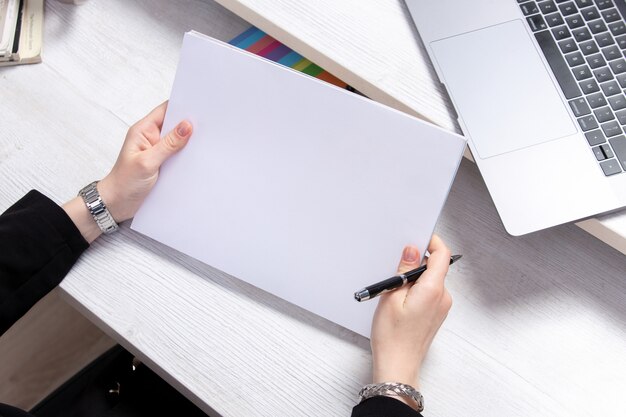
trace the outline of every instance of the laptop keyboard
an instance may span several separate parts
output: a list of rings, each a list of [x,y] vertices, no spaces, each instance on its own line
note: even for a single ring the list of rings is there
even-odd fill
[[[609,177],[626,171],[626,66],[626,12],[626,0],[553,0],[537,1],[517,0],[521,10],[556,78],[604,174]]]

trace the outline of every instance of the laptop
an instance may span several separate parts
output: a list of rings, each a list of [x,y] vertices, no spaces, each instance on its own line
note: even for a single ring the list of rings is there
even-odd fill
[[[506,0],[405,0],[439,78],[446,88],[458,114],[458,120],[507,232],[517,236],[626,207],[626,22],[626,0],[556,0],[534,1]]]

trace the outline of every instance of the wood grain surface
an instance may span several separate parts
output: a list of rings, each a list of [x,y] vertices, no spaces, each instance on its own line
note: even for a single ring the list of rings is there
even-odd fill
[[[626,387],[626,257],[572,224],[518,238],[506,235],[476,167],[464,160],[438,226],[438,232],[463,260],[452,268],[447,281],[455,303],[435,342],[424,366],[422,385],[428,416],[624,416],[623,393]],[[355,403],[356,392],[372,375],[368,340],[134,232],[125,223],[119,233],[97,240],[60,285],[63,297],[211,415],[234,416],[347,416]],[[33,187],[61,202],[72,197],[81,186],[105,174],[114,161],[128,126],[169,95],[183,32],[191,28],[226,41],[246,28],[248,24],[214,3],[201,1],[137,1],[111,0],[107,2],[89,1],[79,7],[47,2],[44,64],[0,70],[2,128],[0,135],[0,211]]]

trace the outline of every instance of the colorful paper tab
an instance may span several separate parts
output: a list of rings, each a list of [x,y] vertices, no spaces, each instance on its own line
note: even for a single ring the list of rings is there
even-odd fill
[[[281,43],[256,27],[251,27],[234,38],[229,42],[230,44],[258,55],[275,62],[302,72],[309,75],[348,90],[355,91],[344,82]]]

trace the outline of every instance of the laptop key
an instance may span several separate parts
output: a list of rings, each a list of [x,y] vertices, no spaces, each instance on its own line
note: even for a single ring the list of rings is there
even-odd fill
[[[603,32],[607,30],[607,28],[605,24],[601,19],[597,19],[597,20],[589,22],[588,24],[591,31],[591,32],[595,34]]]
[[[577,12],[577,8],[574,3],[574,2],[570,1],[569,2],[558,5],[559,9],[564,16],[568,16],[576,13]]]
[[[623,110],[615,112],[615,115],[618,121],[622,126],[626,125],[626,110]]]
[[[596,120],[593,116],[594,115],[588,115],[590,116],[585,116],[577,119],[580,126],[582,130],[586,132],[587,131],[598,128],[598,124]]]
[[[601,17],[597,8],[595,7],[591,7],[581,10],[581,13],[583,17],[586,21],[589,21],[597,19]]]
[[[601,13],[605,21],[608,23],[614,22],[620,20],[621,18],[618,11],[614,8],[610,9],[604,10]]]
[[[593,4],[592,0],[576,0],[576,3],[579,8],[581,8],[585,7],[590,6]]]
[[[621,36],[617,37],[615,39],[619,48],[623,50],[626,49],[626,35]]]
[[[613,80],[608,82],[601,84],[601,88],[604,95],[608,97],[622,92],[619,86],[616,81]]]
[[[606,159],[613,158],[614,156],[613,152],[608,144],[604,144],[599,146]]]
[[[535,2],[533,1],[529,1],[531,2],[524,3],[520,5],[520,7],[524,15],[529,16],[527,15],[535,14],[539,12],[539,10]]]
[[[606,159],[607,159],[601,147],[599,146],[592,148],[593,151],[595,156],[598,161],[602,161]]]
[[[603,123],[601,126],[603,132],[607,138],[618,135],[623,133],[621,126],[615,121],[610,121],[612,122]]]
[[[626,61],[622,58],[620,59],[611,61],[609,64],[614,74],[620,74],[626,72]]]
[[[553,27],[564,24],[564,20],[563,19],[559,13],[555,13],[545,16],[545,19],[547,23],[550,27]]]
[[[591,40],[580,43],[580,48],[582,52],[585,56],[593,54],[599,52],[599,50],[596,44],[593,40]]]
[[[612,7],[613,7],[613,4],[611,0],[596,0],[595,2],[599,9],[602,10]]]
[[[604,106],[606,107],[599,108],[594,110],[594,114],[596,117],[599,123],[603,123],[614,119],[614,115],[609,106]]]
[[[595,130],[591,131],[585,133],[585,136],[590,146],[593,146],[601,144],[606,142],[606,140],[602,131],[598,129],[599,130]]]
[[[582,28],[575,29],[571,31],[572,34],[576,41],[581,42],[591,39],[591,34],[587,28],[586,27],[582,27]]]
[[[541,15],[540,16],[539,14],[528,17],[527,18],[528,23],[532,31],[534,32],[548,28],[547,27],[547,25]]]
[[[576,79],[580,81],[586,79],[590,78],[592,77],[591,70],[587,65],[582,65],[580,66],[572,69],[574,75]]]
[[[568,66],[550,32],[546,30],[547,31],[536,32],[535,37],[559,84],[564,95],[568,99],[576,98],[580,96],[581,92],[573,76],[570,71]]]
[[[609,32],[604,32],[600,34],[595,36],[595,39],[598,45],[598,46],[602,48],[607,46],[612,45],[615,43],[612,37]]]
[[[587,62],[592,69],[595,69],[606,65],[606,62],[601,54],[598,53],[587,57]]]
[[[591,113],[591,110],[584,97],[580,97],[569,102],[571,108],[575,116],[579,117],[587,115]]]
[[[557,11],[556,5],[555,5],[554,1],[550,0],[546,1],[543,1],[538,4],[539,8],[543,14],[547,14],[552,13]]]
[[[602,83],[613,79],[613,75],[611,72],[608,67],[604,67],[593,70],[593,73],[599,83]]]
[[[617,36],[621,35],[626,34],[626,24],[622,21],[617,21],[619,22],[614,22],[609,24],[609,29],[613,35],[613,36]]]
[[[611,159],[600,163],[600,165],[605,175],[605,176],[609,176],[617,174],[621,172],[622,172],[617,161],[615,159]]]
[[[552,32],[554,36],[557,41],[571,37],[571,34],[569,30],[566,26],[561,26],[553,29],[552,28]]]
[[[592,94],[588,96],[587,95],[587,100],[591,108],[595,109],[602,106],[606,106],[607,102],[603,94],[599,92],[598,93]]]
[[[565,20],[567,24],[570,29],[580,28],[580,27],[584,26],[584,22],[581,15],[580,14],[576,14],[565,18]]]
[[[621,87],[626,89],[626,74],[620,74],[616,76],[616,79],[619,84]]]
[[[617,46],[616,45],[612,45],[612,46],[605,48],[602,49],[602,52],[607,61],[608,61],[622,57],[621,52]]]
[[[610,106],[613,110],[613,111],[622,110],[626,108],[626,97],[622,94],[619,95],[615,95],[611,97],[607,98]]]
[[[576,53],[571,53],[567,55],[565,55],[566,60],[570,67],[574,67],[582,64],[585,62],[583,57],[581,53],[579,52],[574,52]]]
[[[626,170],[626,136],[621,136],[608,140],[612,148],[616,155],[616,157],[619,162],[624,170]]]
[[[580,87],[584,94],[589,94],[594,93],[600,91],[600,89],[595,79],[589,79],[584,81],[580,82]],[[570,97],[568,98],[572,98],[574,97]]]

